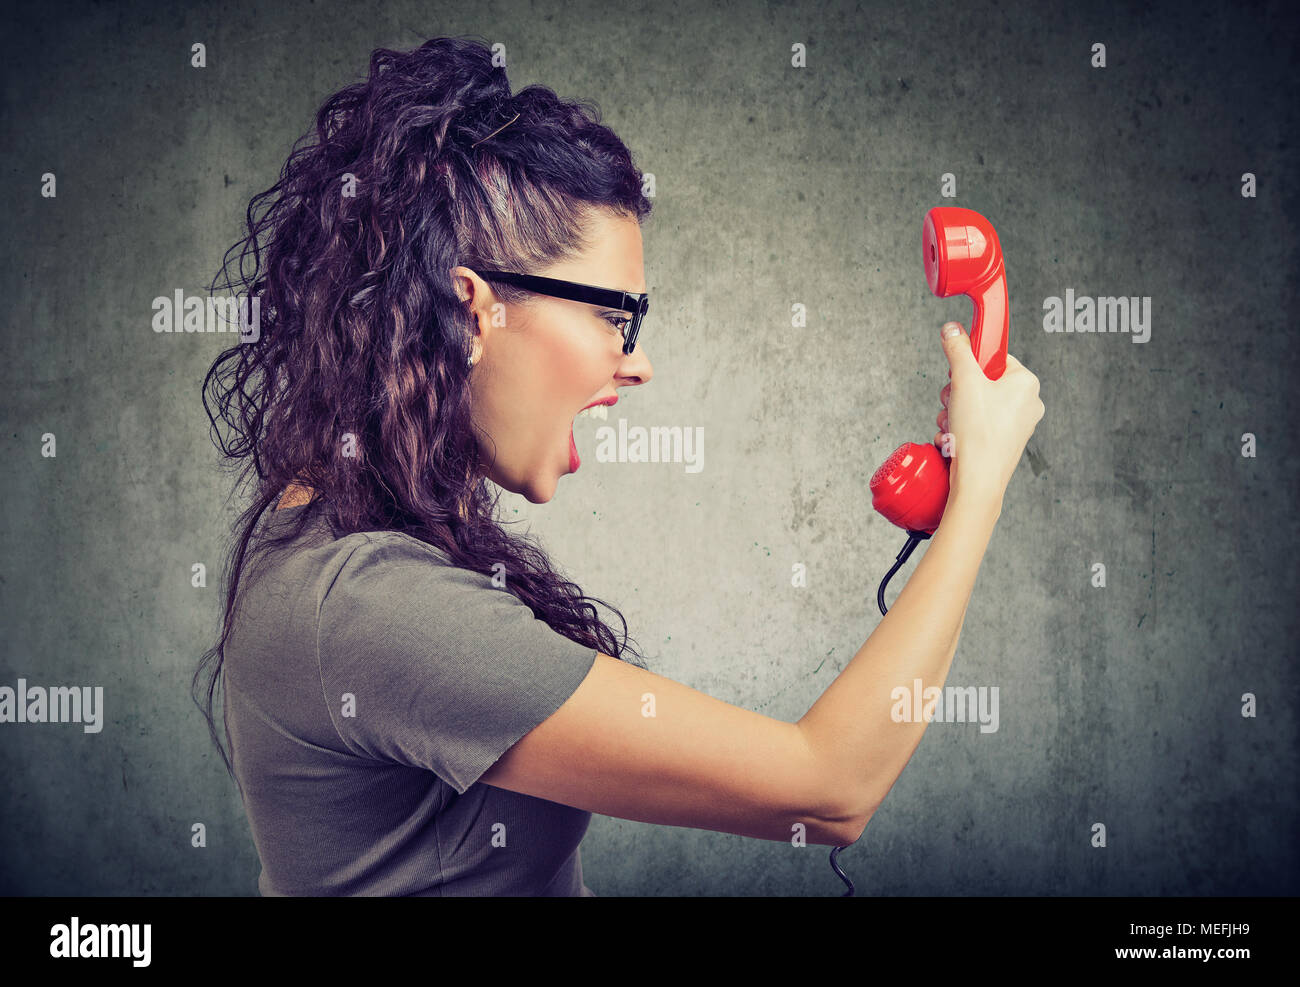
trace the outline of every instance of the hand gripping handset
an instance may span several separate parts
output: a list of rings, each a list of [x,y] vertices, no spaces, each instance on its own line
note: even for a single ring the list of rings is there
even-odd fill
[[[974,305],[970,334],[972,352],[987,377],[997,381],[1005,371],[1010,320],[1009,300],[1002,253],[996,231],[986,218],[973,210],[957,207],[934,207],[925,216],[922,233],[922,257],[929,289],[938,297],[969,295]],[[883,463],[869,482],[874,508],[890,521],[908,531],[908,541],[878,588],[877,602],[883,616],[887,611],[884,601],[885,585],[921,540],[929,539],[938,526],[949,496],[949,462],[933,443],[904,443]],[[837,862],[838,853],[846,847],[836,846],[829,855],[832,868],[848,887],[843,896],[854,896],[854,886]]]
[[[970,296],[974,306],[970,334],[973,355],[988,378],[997,381],[1005,371],[1010,321],[1009,299],[1003,257],[996,231],[986,218],[973,210],[957,207],[935,207],[925,215],[922,233],[922,259],[929,288],[937,297]],[[877,470],[869,482],[874,508],[892,523],[908,531],[909,540],[878,590],[878,603],[883,616],[887,611],[883,601],[884,586],[920,540],[928,539],[938,527],[948,498],[950,463],[933,443],[908,443],[899,447]]]

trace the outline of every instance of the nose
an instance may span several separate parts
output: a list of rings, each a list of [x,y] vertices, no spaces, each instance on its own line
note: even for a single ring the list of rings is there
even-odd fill
[[[620,364],[616,376],[618,386],[633,386],[647,383],[653,378],[653,367],[639,341],[631,354],[626,355]]]

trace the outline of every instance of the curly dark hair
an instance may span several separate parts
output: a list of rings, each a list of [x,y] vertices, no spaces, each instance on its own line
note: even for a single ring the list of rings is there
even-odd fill
[[[629,150],[600,120],[599,107],[590,101],[563,101],[549,88],[532,84],[512,96],[506,74],[482,38],[436,38],[409,52],[374,50],[367,79],[331,95],[317,113],[315,129],[296,142],[275,185],[251,199],[246,216],[248,235],[228,250],[213,285],[260,300],[259,335],[222,351],[204,378],[203,403],[225,461],[240,463],[236,489],[256,473],[252,502],[236,521],[238,536],[225,562],[226,600],[220,641],[203,655],[191,685],[230,776],[235,775],[213,717],[214,699],[246,564],[298,537],[314,517],[326,516],[336,535],[376,530],[401,531],[444,551],[456,565],[489,576],[504,562],[511,591],[555,631],[574,641],[645,668],[644,660],[629,644],[622,613],[562,577],[533,539],[509,532],[499,518],[472,430],[467,366],[472,344],[470,314],[452,286],[453,266],[531,272],[585,249],[585,221],[596,208],[643,222],[651,208]],[[249,547],[262,515],[295,479],[310,485],[316,494],[282,536]],[[609,607],[622,623],[622,643],[598,615],[594,603]],[[488,277],[498,297],[511,303],[527,296]],[[219,418],[233,434],[222,437]]]

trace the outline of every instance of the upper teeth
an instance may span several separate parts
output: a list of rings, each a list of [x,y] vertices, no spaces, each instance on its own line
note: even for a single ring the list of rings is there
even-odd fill
[[[607,419],[608,415],[608,406],[603,404],[586,408],[579,412],[578,417],[587,417],[603,419]]]

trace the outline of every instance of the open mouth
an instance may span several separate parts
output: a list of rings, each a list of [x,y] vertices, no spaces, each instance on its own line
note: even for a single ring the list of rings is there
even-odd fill
[[[578,412],[575,418],[607,418],[607,408],[618,402],[618,397],[615,395],[600,399],[586,406]],[[575,472],[580,467],[581,461],[577,451],[572,423],[569,435],[569,472]]]

